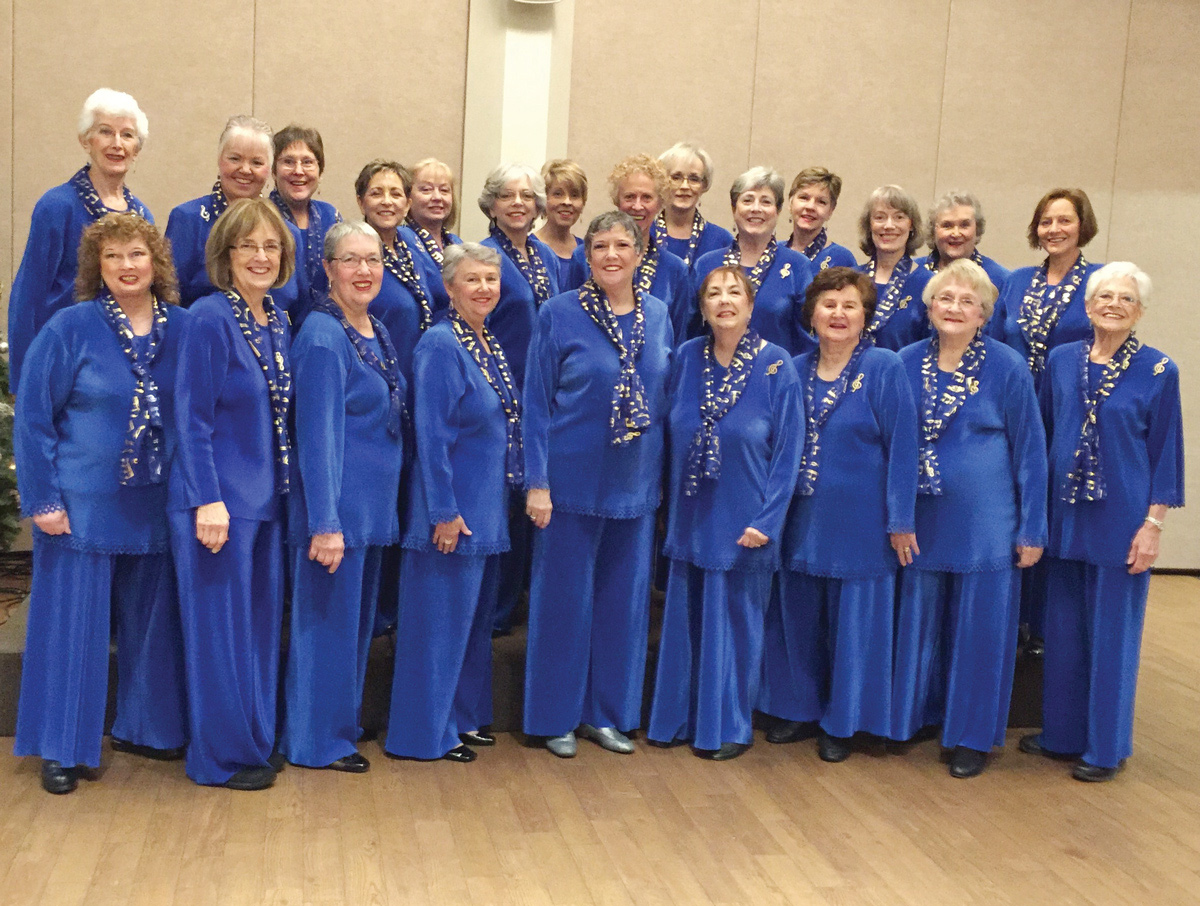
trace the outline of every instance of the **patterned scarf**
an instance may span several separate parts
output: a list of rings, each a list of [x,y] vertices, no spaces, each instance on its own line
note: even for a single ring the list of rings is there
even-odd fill
[[[489,228],[489,234],[497,243],[503,252],[516,266],[533,291],[536,305],[539,306],[550,299],[551,291],[549,273],[531,237],[526,238],[526,258],[520,255],[507,236],[493,221]]]
[[[935,333],[931,339],[922,362],[921,427],[918,480],[918,494],[938,496],[942,494],[940,467],[935,446],[969,395],[977,393],[979,388],[978,377],[986,356],[986,346],[981,332],[972,340],[942,394],[938,392],[939,375],[938,362],[940,346],[939,336]]]
[[[522,488],[524,481],[523,454],[523,439],[521,421],[521,406],[514,379],[501,346],[485,325],[481,339],[452,305],[448,318],[458,341],[471,355],[487,382],[497,394],[506,417],[506,446],[505,467],[507,483],[514,488]]]
[[[693,215],[693,220],[686,253],[682,260],[690,267],[694,262],[699,242],[706,224],[705,220],[697,209]],[[669,236],[666,223],[665,212],[660,212],[652,223],[651,234],[654,245],[664,247]]]
[[[337,319],[354,347],[361,361],[374,370],[384,379],[389,391],[389,407],[387,423],[387,431],[390,437],[399,439],[405,411],[398,361],[395,349],[385,328],[374,316],[368,315],[383,356],[382,362],[365,337],[351,325],[343,309],[329,297],[314,305],[314,311],[322,311]]]
[[[619,324],[605,296],[590,277],[577,291],[581,306],[613,344],[618,353],[621,369],[613,394],[610,422],[613,444],[620,445],[638,437],[652,424],[643,381],[635,368],[645,342],[645,318],[642,289],[635,287],[634,319],[628,344],[624,342]]]
[[[634,276],[634,286],[636,290],[644,294],[650,294],[656,277],[661,255],[660,247],[655,238],[652,230],[647,240],[646,247]]]
[[[227,208],[229,203],[219,178],[214,184],[208,200],[209,208],[201,204],[200,217],[207,222],[215,222]]]
[[[1112,393],[1120,379],[1124,375],[1141,344],[1131,333],[1104,367],[1095,389],[1089,389],[1089,356],[1091,345],[1087,340],[1079,342],[1081,365],[1081,384],[1085,413],[1073,465],[1065,480],[1062,500],[1072,504],[1078,501],[1100,501],[1106,497],[1106,486],[1100,454],[1100,444],[1097,419],[1099,405]]]
[[[827,229],[823,226],[813,240],[802,249],[800,252],[812,262],[815,262],[817,257],[820,253],[828,244],[828,238]]]
[[[756,292],[760,289],[763,281],[770,272],[776,257],[778,244],[776,239],[772,237],[764,251],[749,272],[748,277]],[[733,243],[726,253],[722,263],[726,266],[737,267],[741,266],[741,253],[738,239],[735,235]]]
[[[1048,350],[1048,338],[1077,291],[1083,283],[1088,264],[1081,250],[1076,262],[1061,282],[1051,289],[1046,282],[1049,258],[1034,272],[1031,283],[1022,300],[1017,322],[1029,348],[1027,362],[1035,378],[1043,371]]]
[[[287,494],[289,489],[290,447],[287,424],[292,392],[292,382],[286,340],[285,316],[278,311],[270,296],[264,297],[263,306],[268,319],[266,330],[255,321],[248,305],[236,291],[225,291],[236,320],[262,370],[268,386],[274,438],[276,471],[275,489],[278,494]],[[263,349],[264,343],[272,348]]]
[[[851,392],[855,392],[862,387],[863,373],[856,373],[859,361],[865,351],[874,344],[868,337],[860,340],[846,365],[819,402],[815,399],[817,376],[820,354],[819,350],[813,353],[804,386],[804,399],[806,418],[806,437],[800,469],[800,482],[797,493],[801,496],[812,496],[819,474],[820,432],[845,395],[848,385]]]
[[[445,262],[442,249],[429,231],[418,223],[410,216],[406,220],[406,225],[410,227],[421,242],[424,249],[440,267]],[[444,227],[440,230],[443,247],[452,243],[450,235]]]
[[[310,286],[318,286],[323,270],[323,243],[325,232],[319,207],[311,202],[308,206],[309,216],[308,230],[300,230],[305,237],[305,272]],[[291,209],[276,187],[270,191],[269,197],[286,221],[299,228]]]
[[[931,272],[937,272],[941,266],[940,253],[935,245],[930,254],[926,259],[923,265],[925,269]],[[969,259],[982,268],[984,265],[983,258],[977,248],[973,250]]]
[[[420,310],[420,331],[425,331],[432,322],[432,305],[419,278],[411,252],[398,231],[395,237],[395,250],[390,249],[385,242],[382,246],[383,250],[383,261],[385,266],[411,294],[417,302]]]
[[[105,206],[88,175],[90,165],[85,165],[70,178],[69,183],[84,206],[90,218],[94,221],[113,211]],[[137,213],[145,219],[147,214],[146,208],[136,200],[126,185],[122,184],[122,192],[127,212]]]
[[[725,416],[739,400],[751,375],[755,361],[762,345],[759,336],[752,330],[747,330],[738,343],[728,368],[718,385],[715,376],[716,364],[713,349],[714,341],[711,337],[706,341],[703,375],[703,394],[700,404],[701,423],[692,441],[687,454],[687,471],[683,486],[684,496],[694,496],[698,493],[701,477],[715,481],[719,478],[721,466],[720,438],[716,430],[717,422]]]
[[[152,324],[145,352],[139,355],[131,322],[110,293],[106,289],[97,299],[103,315],[127,358],[135,380],[128,424],[119,466],[119,478],[122,486],[131,487],[159,484],[164,480],[165,438],[160,408],[157,384],[150,371],[162,349],[167,323],[167,305],[154,298]]]
[[[906,309],[911,297],[900,298],[905,281],[912,269],[912,259],[906,255],[897,262],[892,271],[886,288],[882,294],[878,296],[875,313],[872,322],[866,329],[866,334],[874,339],[898,310]],[[876,270],[876,260],[873,255],[867,262],[866,272],[873,280]]]

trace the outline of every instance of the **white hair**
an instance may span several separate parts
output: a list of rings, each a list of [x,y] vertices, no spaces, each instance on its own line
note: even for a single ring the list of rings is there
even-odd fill
[[[100,88],[95,91],[85,100],[78,119],[78,135],[82,140],[92,131],[98,118],[103,115],[132,118],[135,123],[138,139],[139,151],[148,138],[148,119],[133,97],[126,93],[107,88]]]
[[[535,197],[535,208],[536,216],[541,217],[546,215],[547,207],[545,183],[540,173],[532,167],[523,164],[503,163],[498,166],[486,177],[483,189],[478,200],[479,209],[487,216],[491,217],[493,207],[509,182],[524,177],[528,180]]]
[[[1121,280],[1131,280],[1136,286],[1139,303],[1144,307],[1147,305],[1152,291],[1152,284],[1148,275],[1134,264],[1127,261],[1115,261],[1104,265],[1092,273],[1087,282],[1084,299],[1091,300],[1105,285]]]

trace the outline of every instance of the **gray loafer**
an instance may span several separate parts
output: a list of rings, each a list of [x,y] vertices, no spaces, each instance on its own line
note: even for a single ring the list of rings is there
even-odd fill
[[[561,758],[574,758],[577,752],[577,742],[575,733],[572,731],[563,735],[547,739],[545,744],[547,749],[553,754]]]
[[[595,742],[608,751],[620,754],[632,754],[635,750],[634,744],[622,733],[613,727],[604,727],[598,728],[584,723],[578,730],[578,734]]]

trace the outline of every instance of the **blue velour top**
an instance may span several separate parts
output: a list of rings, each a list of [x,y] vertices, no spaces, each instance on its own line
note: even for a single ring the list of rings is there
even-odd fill
[[[980,254],[983,269],[994,286],[1000,291],[1012,272],[988,256]],[[914,265],[919,269],[928,271],[932,274],[928,267],[929,255],[925,255],[914,259]]]
[[[201,297],[214,293],[216,289],[209,280],[205,266],[205,244],[217,218],[212,210],[211,193],[176,206],[171,212],[164,235],[170,241],[182,306],[188,307]],[[271,297],[279,308],[290,313],[294,310],[302,319],[309,296],[307,277],[304,267],[297,267],[294,274],[284,286],[271,291]],[[294,224],[285,222],[297,246],[303,241],[299,231]]]
[[[915,266],[903,283],[899,301],[887,322],[875,335],[876,346],[890,350],[898,351],[908,345],[931,336],[932,330],[922,296],[925,286],[932,276],[932,272]],[[878,317],[878,301],[886,291],[887,284],[876,283],[877,305],[876,320]],[[857,271],[868,273],[869,262],[856,266]]]
[[[841,578],[876,578],[894,572],[899,565],[887,534],[914,531],[918,452],[916,408],[902,362],[897,354],[886,349],[868,348],[859,360],[859,372],[820,432],[819,473],[812,496],[795,496],[784,533],[784,564],[788,569],[812,575]],[[814,351],[794,359],[803,391]],[[829,385],[818,380],[815,391],[818,401]]]
[[[501,257],[501,292],[499,301],[487,320],[487,326],[504,351],[515,382],[518,387],[523,384],[526,366],[526,356],[530,343],[538,307],[533,290],[516,265],[504,252],[497,241],[489,236],[480,243],[496,251]],[[551,249],[533,235],[528,238],[537,250],[548,273],[551,297],[559,293],[557,257]]]
[[[793,357],[814,348],[815,342],[803,325],[802,314],[806,291],[813,278],[812,264],[801,254],[778,243],[775,260],[756,293],[750,326],[763,338],[782,347]],[[705,254],[695,265],[695,285],[697,292],[710,272],[724,263],[725,250]],[[743,267],[743,271],[749,274],[751,268]]]
[[[577,290],[558,295],[541,307],[530,349],[531,366],[525,378],[523,410],[526,488],[550,489],[553,507],[569,512],[613,518],[632,518],[654,512],[659,503],[663,468],[667,389],[673,342],[672,326],[666,304],[655,296],[644,295],[645,343],[635,366],[644,387],[651,424],[639,437],[619,445],[612,442],[611,420],[614,391],[620,372],[619,354],[613,343],[580,304]]]
[[[342,220],[340,213],[331,203],[311,198],[309,202],[310,212],[308,227],[302,230],[298,228],[294,236],[297,240],[295,260],[297,271],[306,269],[308,261],[307,252],[309,245],[315,243],[319,258],[323,261],[325,233],[334,225]],[[329,288],[328,277],[323,267],[318,267],[310,272],[306,271],[304,281],[307,291],[306,296],[301,305],[305,313],[328,295]],[[318,208],[321,218],[321,234],[317,235],[315,222],[311,214],[311,208]],[[289,215],[284,215],[289,225],[294,225]]]
[[[450,301],[442,279],[441,267],[432,257],[409,227],[400,227],[406,231],[405,239],[413,256],[415,265],[424,278],[431,295],[435,312],[449,309]],[[452,245],[462,244],[460,236],[447,231],[447,242]]]
[[[690,325],[696,314],[695,286],[691,269],[678,257],[666,250],[660,249],[658,265],[650,289],[650,294],[666,303],[670,315],[674,344],[678,345],[686,339]],[[582,243],[574,252],[566,284],[559,288],[564,292],[577,289],[592,275]]]
[[[1111,567],[1125,567],[1131,541],[1143,522],[1149,506],[1157,503],[1177,508],[1184,504],[1184,467],[1183,430],[1178,369],[1175,363],[1157,349],[1142,345],[1109,396],[1100,402],[1097,412],[1101,464],[1107,492],[1103,500],[1068,503],[1063,500],[1066,477],[1073,467],[1085,413],[1081,383],[1083,347],[1090,347],[1090,340],[1062,345],[1050,352],[1039,399],[1049,438],[1049,552],[1052,556]],[[1092,382],[1099,377],[1100,366],[1090,366]]]
[[[916,536],[921,553],[914,558],[914,568],[960,573],[1001,569],[1014,565],[1014,546],[1044,547],[1046,542],[1046,440],[1029,370],[1018,354],[995,339],[985,338],[986,355],[977,377],[977,390],[971,391],[934,446],[939,464],[942,494],[918,494],[916,501]],[[922,363],[930,341],[919,341],[900,352],[921,419]],[[938,370],[939,398],[952,375]]]
[[[414,357],[416,460],[406,522],[407,527],[402,543],[405,548],[436,553],[432,538],[435,525],[461,516],[472,535],[460,535],[455,554],[480,556],[509,551],[508,516],[509,492],[505,473],[507,420],[499,397],[470,353],[459,342],[449,321],[443,319],[427,330],[418,343]]]
[[[379,293],[369,306],[369,313],[380,320],[386,328],[395,349],[400,369],[408,384],[408,399],[411,404],[413,395],[412,380],[412,358],[415,347],[421,336],[421,311],[419,303],[405,285],[385,266]],[[413,257],[415,274],[429,299],[435,318],[439,310],[426,271],[421,267],[418,255],[424,255],[419,241],[409,228],[402,226],[397,229],[397,242],[404,242]],[[436,273],[437,284],[445,295],[439,269]]]
[[[166,470],[162,484],[121,486],[120,469],[136,381],[121,345],[105,318],[99,302],[92,300],[75,304],[52,317],[30,347],[27,376],[18,399],[14,425],[14,448],[22,513],[26,516],[66,509],[72,534],[42,537],[49,542],[84,551],[117,554],[159,553],[168,551]],[[186,331],[188,313],[169,305],[167,323],[159,354],[150,370],[157,385],[164,437],[163,463],[167,469],[177,448],[178,434],[174,423],[175,385],[181,339]]]
[[[854,268],[858,267],[858,263],[853,252],[846,247],[830,241],[817,255],[811,262],[814,272],[837,266]],[[803,250],[794,248],[790,245],[791,237],[783,240],[787,247],[803,255]]]
[[[699,238],[691,265],[693,267],[702,256],[710,252],[729,248],[733,241],[733,235],[729,230],[706,219]],[[681,239],[672,237],[668,235],[665,241],[665,249],[687,264],[686,257],[688,252],[690,237]]]
[[[288,493],[289,539],[295,545],[307,545],[314,534],[342,532],[346,548],[393,544],[400,538],[396,507],[402,458],[402,440],[388,435],[389,389],[381,374],[362,360],[340,322],[324,311],[314,311],[307,317],[291,348],[294,394],[295,454],[297,483]]]
[[[222,292],[202,297],[189,309],[193,316],[179,355],[179,368],[176,384],[176,417],[181,443],[170,474],[168,508],[178,512],[221,500],[232,517],[264,521],[282,517],[281,497],[275,490],[275,438],[268,386],[264,372],[237,322],[227,297]],[[276,353],[268,328],[262,326],[262,347]],[[290,347],[290,331],[284,326]]]
[[[701,477],[696,495],[686,496],[683,491],[691,443],[701,425],[706,338],[692,339],[677,350],[669,390],[670,510],[664,554],[706,569],[773,570],[779,569],[783,525],[796,482],[804,441],[804,417],[798,378],[790,356],[779,346],[766,342],[759,351],[741,397],[716,425],[721,457],[720,475],[716,480]],[[736,543],[747,527],[753,527],[771,539],[766,545],[751,550]],[[715,378],[719,383],[725,371],[717,362]]]
[[[20,265],[13,279],[9,298],[8,319],[8,338],[10,350],[10,390],[16,395],[26,353],[36,335],[55,313],[74,303],[74,286],[78,268],[77,254],[83,231],[94,221],[73,186],[69,182],[48,190],[37,202],[32,213],[30,230]],[[143,203],[134,196],[130,209],[152,223],[154,218]]]

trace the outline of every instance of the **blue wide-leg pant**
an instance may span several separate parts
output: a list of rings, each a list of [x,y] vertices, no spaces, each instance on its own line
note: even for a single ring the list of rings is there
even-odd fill
[[[828,612],[817,600],[806,598],[795,588],[800,574],[784,569],[777,573],[771,589],[765,624],[762,678],[756,708],[766,714],[786,720],[801,722],[818,722],[825,712],[829,698]]]

